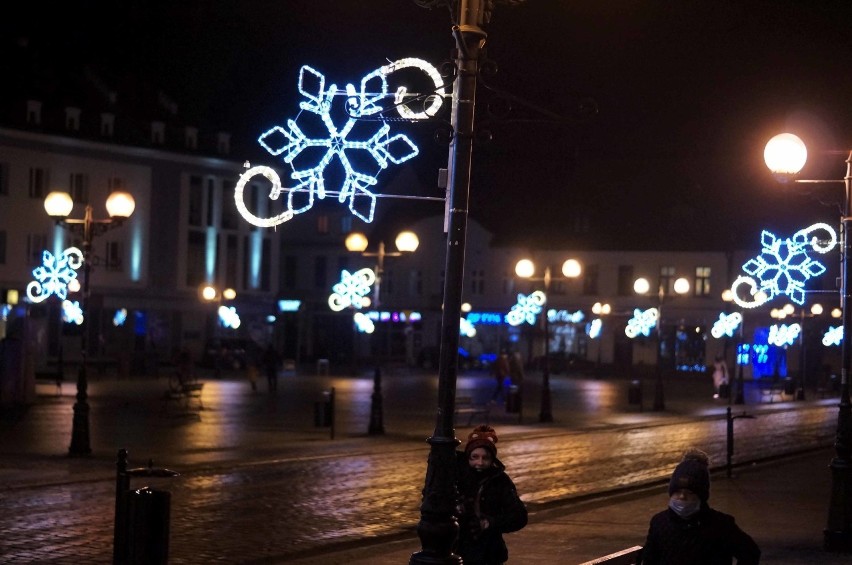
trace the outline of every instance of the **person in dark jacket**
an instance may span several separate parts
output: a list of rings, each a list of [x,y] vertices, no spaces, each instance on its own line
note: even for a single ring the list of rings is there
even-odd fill
[[[508,560],[508,552],[502,534],[521,530],[527,523],[528,517],[526,507],[519,498],[514,484],[505,471],[505,467],[497,458],[497,434],[493,428],[484,425],[476,427],[470,435],[464,451],[457,452],[459,469],[458,482],[459,500],[457,506],[457,513],[460,529],[456,553],[463,558],[464,565],[500,565]]]
[[[730,565],[735,557],[737,565],[755,565],[759,563],[761,552],[754,540],[737,526],[732,516],[712,509],[708,504],[710,485],[708,456],[700,450],[692,449],[687,451],[673,473],[668,489],[670,497],[668,509],[652,517],[646,541],[642,553],[641,565]]]

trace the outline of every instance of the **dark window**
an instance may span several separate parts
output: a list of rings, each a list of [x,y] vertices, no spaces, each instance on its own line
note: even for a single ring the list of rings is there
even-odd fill
[[[224,183],[223,190],[225,194],[230,194],[232,198],[225,198],[222,207],[222,229],[234,230],[238,229],[239,224],[238,220],[239,216],[233,196],[234,186],[231,182]]]
[[[9,167],[8,163],[0,162],[0,195],[8,195],[8,183]]]
[[[317,256],[314,260],[314,287],[320,289],[328,287],[327,280],[327,258],[324,256]]]
[[[329,216],[322,214],[317,216],[317,233],[322,235],[329,234]]]
[[[587,265],[584,271],[583,286],[583,295],[597,295],[599,291],[598,289],[599,279],[599,265]]]
[[[270,291],[270,285],[271,273],[270,269],[271,261],[271,242],[269,238],[263,238],[262,245],[262,250],[260,279],[260,290],[266,291]]]
[[[283,266],[283,275],[282,279],[284,288],[290,290],[297,288],[297,277],[298,261],[296,256],[289,255],[284,257]]]
[[[47,244],[47,236],[44,234],[29,234],[27,238],[27,255],[30,265],[34,266],[41,265],[43,261],[43,252],[48,249]]]
[[[188,234],[188,239],[186,269],[186,284],[190,287],[199,287],[205,280],[206,240],[205,233],[201,231],[190,231]]]
[[[121,241],[106,241],[106,269],[110,271],[119,272],[123,270],[122,262],[123,256],[123,246]]]
[[[207,199],[206,204],[207,208],[206,221],[207,226],[215,226],[215,219],[214,208],[213,204],[215,201],[215,184],[212,179],[208,179],[207,184]]]
[[[630,296],[634,294],[633,286],[634,282],[634,269],[632,265],[619,265],[618,270],[617,291],[619,296]]]
[[[69,180],[69,192],[74,203],[89,204],[88,176],[83,173],[71,173]]]
[[[201,177],[193,175],[189,180],[189,197],[188,224],[191,226],[201,227],[203,214],[203,189]]]
[[[29,181],[28,192],[30,198],[39,199],[44,199],[49,181],[48,177],[48,173],[46,169],[38,168],[30,168],[29,173]]]

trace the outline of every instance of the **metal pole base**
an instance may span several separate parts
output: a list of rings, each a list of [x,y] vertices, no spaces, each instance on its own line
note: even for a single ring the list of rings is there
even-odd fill
[[[551,398],[551,393],[549,383],[549,379],[546,380],[542,390],[541,404],[539,416],[539,422],[544,423],[552,423],[553,421]]]
[[[371,403],[370,420],[368,430],[368,434],[373,435],[381,435],[385,433],[383,422],[383,402],[381,376],[381,370],[377,367],[374,374],[374,386],[371,398]]]
[[[849,460],[836,457],[831,460],[830,468],[832,475],[832,487],[829,511],[828,525],[824,531],[824,547],[825,551],[852,553],[852,464]]]
[[[91,454],[90,440],[89,415],[90,408],[87,402],[87,382],[85,365],[85,361],[81,366],[78,375],[76,401],[73,407],[72,432],[72,436],[69,451],[69,456],[85,456]]]

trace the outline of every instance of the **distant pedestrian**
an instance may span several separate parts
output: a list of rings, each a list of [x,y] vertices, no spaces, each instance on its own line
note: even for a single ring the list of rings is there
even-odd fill
[[[713,365],[713,373],[712,375],[714,387],[714,400],[720,397],[727,398],[729,393],[729,381],[727,365],[723,357],[718,354],[715,358]]]
[[[458,471],[458,492],[457,515],[460,529],[456,552],[462,558],[465,565],[500,565],[508,560],[508,550],[502,534],[517,531],[526,526],[528,518],[527,509],[519,497],[514,484],[505,471],[505,467],[497,458],[497,435],[495,430],[489,426],[482,425],[474,429],[469,436],[464,451],[457,451]]]
[[[520,387],[522,385],[524,378],[524,371],[521,353],[515,350],[509,358],[509,372],[512,384]]]
[[[279,355],[271,344],[269,344],[263,354],[263,364],[268,383],[268,389],[270,392],[277,391],[277,386],[278,372],[280,361]]]
[[[669,485],[669,497],[668,509],[653,516],[640,561],[641,565],[730,565],[735,557],[737,565],[755,565],[759,563],[761,552],[754,540],[737,526],[733,516],[712,509],[708,504],[710,487],[709,472],[709,458],[705,452],[695,449],[689,449],[673,473]]]
[[[495,360],[494,369],[495,387],[491,399],[494,403],[495,402],[504,395],[504,388],[506,385],[505,380],[510,377],[510,367],[508,355],[504,349]]]

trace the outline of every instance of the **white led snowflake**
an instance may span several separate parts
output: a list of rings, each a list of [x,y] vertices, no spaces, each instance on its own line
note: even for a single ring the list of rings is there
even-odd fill
[[[373,321],[371,320],[369,316],[361,312],[356,312],[353,317],[354,322],[358,331],[362,333],[372,334],[375,330],[375,326]]]
[[[843,326],[830,326],[825,333],[822,339],[823,345],[827,346],[839,346],[843,339]]]
[[[801,331],[801,326],[797,322],[789,325],[783,324],[776,324],[771,326],[769,331],[768,342],[771,345],[780,346],[793,345],[799,336]]]
[[[36,280],[30,282],[27,287],[27,294],[31,301],[38,303],[43,301],[54,294],[63,301],[67,298],[68,286],[77,276],[76,270],[83,264],[83,252],[74,246],[63,251],[59,256],[55,256],[48,250],[43,251],[43,264],[35,268],[32,272]]]
[[[443,80],[435,67],[422,59],[404,58],[374,70],[362,78],[358,90],[351,82],[342,89],[331,83],[327,88],[324,74],[306,65],[300,68],[298,90],[304,99],[299,106],[301,111],[297,119],[287,119],[286,127],[275,126],[262,134],[257,141],[272,156],[280,156],[292,169],[290,177],[296,184],[292,187],[282,187],[277,173],[266,167],[252,167],[242,175],[235,189],[235,199],[238,209],[245,219],[256,226],[269,227],[282,223],[311,208],[316,198],[323,199],[330,194],[335,194],[341,204],[348,199],[350,212],[366,222],[372,222],[377,197],[369,188],[377,184],[376,175],[391,164],[400,164],[418,155],[419,149],[405,134],[390,135],[391,128],[383,114],[392,106],[402,118],[410,120],[428,119],[438,112],[446,96]],[[271,218],[261,218],[249,212],[244,202],[244,188],[250,178],[260,173],[273,183],[268,198],[277,201],[282,191],[287,191],[287,210]],[[426,97],[423,111],[415,112],[408,107],[408,98],[422,98],[409,93],[407,88],[401,87],[393,94],[388,92],[388,76],[402,68],[416,68],[427,74],[436,89]],[[344,174],[340,186],[327,186],[327,168],[334,164],[338,165]],[[336,122],[332,115],[344,113],[334,108],[334,100],[340,100],[345,109],[346,120]],[[379,125],[365,134],[355,133],[359,121],[363,130],[375,123]],[[294,199],[302,193],[308,193],[300,205]],[[301,117],[302,112],[314,115],[312,119]],[[357,205],[366,200],[366,206]]]
[[[649,336],[652,329],[656,327],[658,316],[658,308],[650,308],[644,311],[636,307],[633,317],[628,320],[625,330],[625,334],[630,338],[636,338],[638,335]]]
[[[368,295],[370,294],[372,284],[376,281],[376,276],[373,269],[365,268],[352,273],[346,270],[341,270],[341,280],[332,287],[333,292],[329,297],[328,301],[330,308],[334,311],[340,311],[346,308],[351,307],[358,309],[369,306],[370,302]]]
[[[798,231],[791,238],[779,238],[765,229],[761,235],[762,252],[758,256],[748,261],[743,265],[743,269],[750,277],[741,276],[736,279],[731,289],[736,303],[743,307],[752,308],[760,305],[779,295],[786,295],[795,303],[802,305],[805,299],[805,284],[809,279],[823,274],[826,270],[825,266],[808,255],[808,247],[820,254],[827,253],[837,245],[837,234],[831,226],[823,223],[818,223]],[[828,240],[820,240],[815,237],[808,239],[808,234],[823,229],[828,235]],[[744,300],[738,294],[738,288],[744,285],[748,287],[751,300]]]
[[[546,301],[546,296],[544,292],[540,291],[535,291],[529,295],[519,294],[517,302],[506,316],[506,322],[513,326],[517,326],[526,323],[532,325],[535,323],[536,316],[541,312]]]
[[[742,313],[734,312],[730,314],[720,313],[719,318],[714,324],[711,330],[711,334],[713,337],[718,339],[724,336],[731,337],[743,321]]]
[[[460,335],[470,338],[475,337],[477,332],[474,326],[471,322],[464,318],[460,318],[460,322],[459,329]]]
[[[235,307],[221,305],[218,309],[218,315],[221,325],[226,328],[234,329],[238,329],[242,323],[239,315],[237,312]]]
[[[62,305],[62,318],[65,323],[73,323],[77,325],[82,325],[84,321],[84,316],[80,305],[78,301],[63,300]]]

